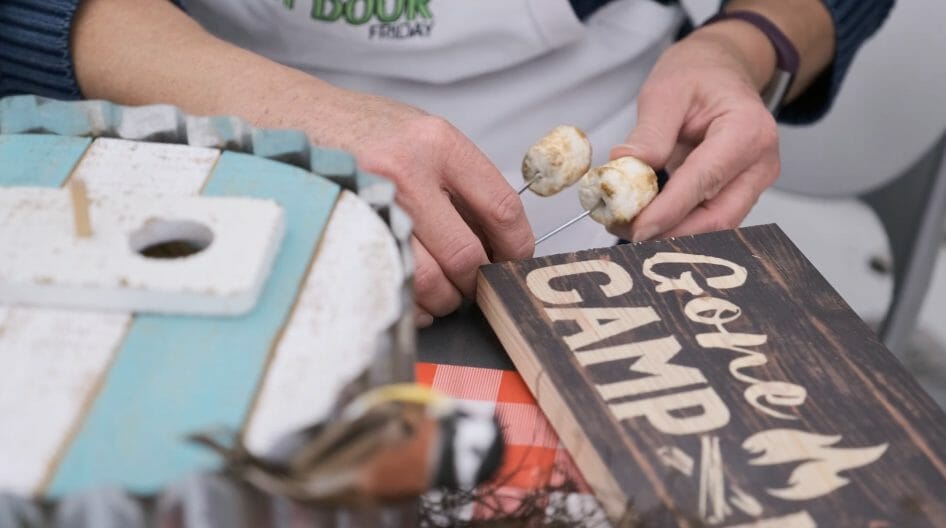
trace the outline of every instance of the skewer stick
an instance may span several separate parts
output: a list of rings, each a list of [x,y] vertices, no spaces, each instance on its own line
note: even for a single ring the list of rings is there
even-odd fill
[[[554,235],[562,231],[591,214],[592,211],[604,205],[602,201],[598,205],[591,209],[587,210],[578,216],[572,219],[536,240],[535,244],[536,246]]]
[[[541,178],[541,176],[537,176],[525,182],[523,186],[518,190],[518,194],[520,195],[524,193],[525,191],[531,187],[531,185]]]
[[[79,179],[72,179],[69,184],[74,220],[75,235],[79,238],[88,238],[92,236],[92,231],[89,212],[89,204],[87,190],[83,180]]]

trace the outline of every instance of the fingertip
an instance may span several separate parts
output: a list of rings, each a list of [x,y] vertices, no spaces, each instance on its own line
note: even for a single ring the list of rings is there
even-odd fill
[[[489,222],[485,227],[494,258],[498,260],[512,260],[528,258],[534,253],[535,238],[520,196],[510,187],[509,193],[498,202],[493,215]]]
[[[415,324],[417,328],[426,328],[432,325],[434,320],[434,317],[419,307],[415,307]]]
[[[676,145],[676,136],[663,138],[658,136],[646,137],[635,130],[626,142],[612,147],[609,153],[609,159],[612,160],[629,156],[639,160],[648,165],[655,171],[662,169],[666,166],[671,155]]]
[[[631,142],[629,141],[612,147],[609,153],[609,159],[612,160],[629,156],[633,157],[650,164],[648,160],[652,160],[656,157],[648,154],[648,148],[640,144]]]
[[[662,231],[656,225],[646,224],[637,228],[632,232],[631,241],[636,243],[652,239]]]

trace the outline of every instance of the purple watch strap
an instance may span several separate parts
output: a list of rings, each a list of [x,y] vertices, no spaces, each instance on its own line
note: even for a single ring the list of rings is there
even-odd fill
[[[777,68],[794,76],[799,68],[799,55],[794,45],[776,25],[763,15],[749,11],[733,11],[718,13],[706,21],[703,25],[709,25],[723,20],[734,19],[742,20],[753,25],[765,34],[772,44],[776,52],[777,62]]]
[[[750,23],[761,31],[771,43],[776,53],[776,74],[763,95],[763,99],[768,109],[773,113],[777,112],[784,98],[799,67],[799,56],[796,48],[780,29],[765,16],[751,11],[733,11],[718,13],[706,21],[703,27],[723,20],[736,19]]]

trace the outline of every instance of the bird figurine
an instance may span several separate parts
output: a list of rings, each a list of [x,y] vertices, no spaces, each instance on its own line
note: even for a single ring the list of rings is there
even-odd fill
[[[504,445],[501,430],[494,416],[462,408],[457,402],[426,387],[413,384],[396,384],[376,388],[358,397],[343,409],[338,418],[303,429],[282,439],[270,453],[264,456],[249,453],[233,434],[214,432],[192,435],[190,439],[214,450],[222,456],[230,473],[263,491],[305,502],[355,505],[416,497],[433,488],[470,490],[491,478],[501,465]]]

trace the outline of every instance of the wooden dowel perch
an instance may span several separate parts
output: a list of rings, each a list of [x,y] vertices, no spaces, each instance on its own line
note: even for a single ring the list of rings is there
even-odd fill
[[[89,212],[89,204],[86,185],[81,179],[73,179],[69,184],[74,218],[75,235],[79,238],[88,238],[92,236],[92,231]]]

